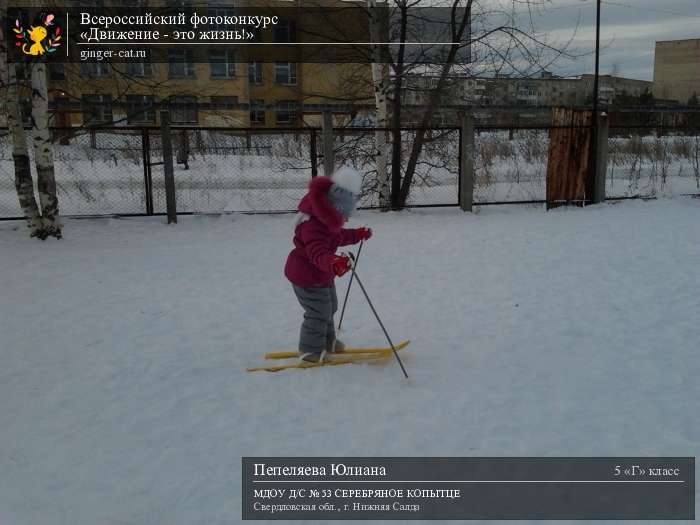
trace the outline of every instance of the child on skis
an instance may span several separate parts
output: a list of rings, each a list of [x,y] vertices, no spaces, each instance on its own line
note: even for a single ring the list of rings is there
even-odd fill
[[[336,338],[333,317],[338,305],[334,279],[343,275],[351,269],[351,262],[348,256],[335,254],[339,246],[355,244],[372,237],[372,230],[368,228],[347,229],[342,227],[354,212],[361,190],[362,177],[354,168],[344,167],[335,172],[331,177],[316,177],[310,182],[308,192],[301,200],[298,208],[299,212],[294,234],[294,248],[288,256],[285,267],[285,275],[292,284],[294,292],[304,311],[304,318],[300,333],[299,350],[304,361],[313,362],[323,361],[327,352],[341,351],[345,345]]]

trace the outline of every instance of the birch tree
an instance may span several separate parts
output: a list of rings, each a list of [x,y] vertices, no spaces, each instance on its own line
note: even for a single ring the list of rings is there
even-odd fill
[[[0,15],[0,81],[2,92],[0,98],[4,103],[6,110],[7,124],[11,138],[16,190],[21,208],[31,232],[31,237],[40,237],[44,235],[42,221],[34,195],[34,190],[27,145],[27,139],[23,123],[20,99],[20,92],[17,74],[17,64],[9,63],[4,32],[5,24],[5,10]]]
[[[44,237],[53,236],[60,239],[62,235],[62,226],[60,222],[54,169],[53,148],[50,131],[48,125],[49,120],[48,109],[47,68],[44,60],[37,60],[32,64],[31,71],[32,103],[32,138],[37,176],[39,198],[41,210]]]
[[[379,15],[380,11],[376,9],[377,5],[376,0],[367,0],[367,4],[369,17],[372,59],[371,69],[376,111],[376,125],[379,129],[375,133],[375,150],[374,154],[379,190],[379,200],[381,208],[388,208],[391,204],[391,196],[387,166],[387,142],[385,129],[388,124],[388,97],[390,88],[388,65],[382,60],[380,43],[383,41],[382,20]]]

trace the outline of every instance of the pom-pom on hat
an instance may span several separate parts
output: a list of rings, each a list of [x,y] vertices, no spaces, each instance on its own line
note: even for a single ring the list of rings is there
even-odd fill
[[[361,192],[362,180],[362,176],[355,168],[347,166],[343,166],[335,171],[331,177],[333,183],[348,191],[356,196],[359,196]]]
[[[331,177],[332,183],[328,191],[328,198],[332,205],[347,219],[354,213],[361,192],[362,180],[362,175],[354,168],[347,166],[343,166],[337,170]]]

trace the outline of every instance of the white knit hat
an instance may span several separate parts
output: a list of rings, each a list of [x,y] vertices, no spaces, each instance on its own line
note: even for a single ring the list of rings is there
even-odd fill
[[[335,184],[348,191],[357,197],[361,194],[362,180],[362,176],[355,168],[348,166],[343,166],[334,172],[331,178]]]
[[[328,191],[328,198],[332,205],[347,219],[354,213],[360,195],[362,182],[362,176],[358,171],[351,167],[343,166],[330,177],[333,182]]]

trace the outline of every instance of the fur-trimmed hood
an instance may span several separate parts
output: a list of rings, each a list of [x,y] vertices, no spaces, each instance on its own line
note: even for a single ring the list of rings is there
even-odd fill
[[[314,178],[310,181],[307,194],[302,199],[298,208],[300,212],[315,217],[333,232],[338,232],[342,227],[345,221],[341,213],[333,206],[328,198],[328,191],[334,182],[330,177],[323,176],[319,176]]]

